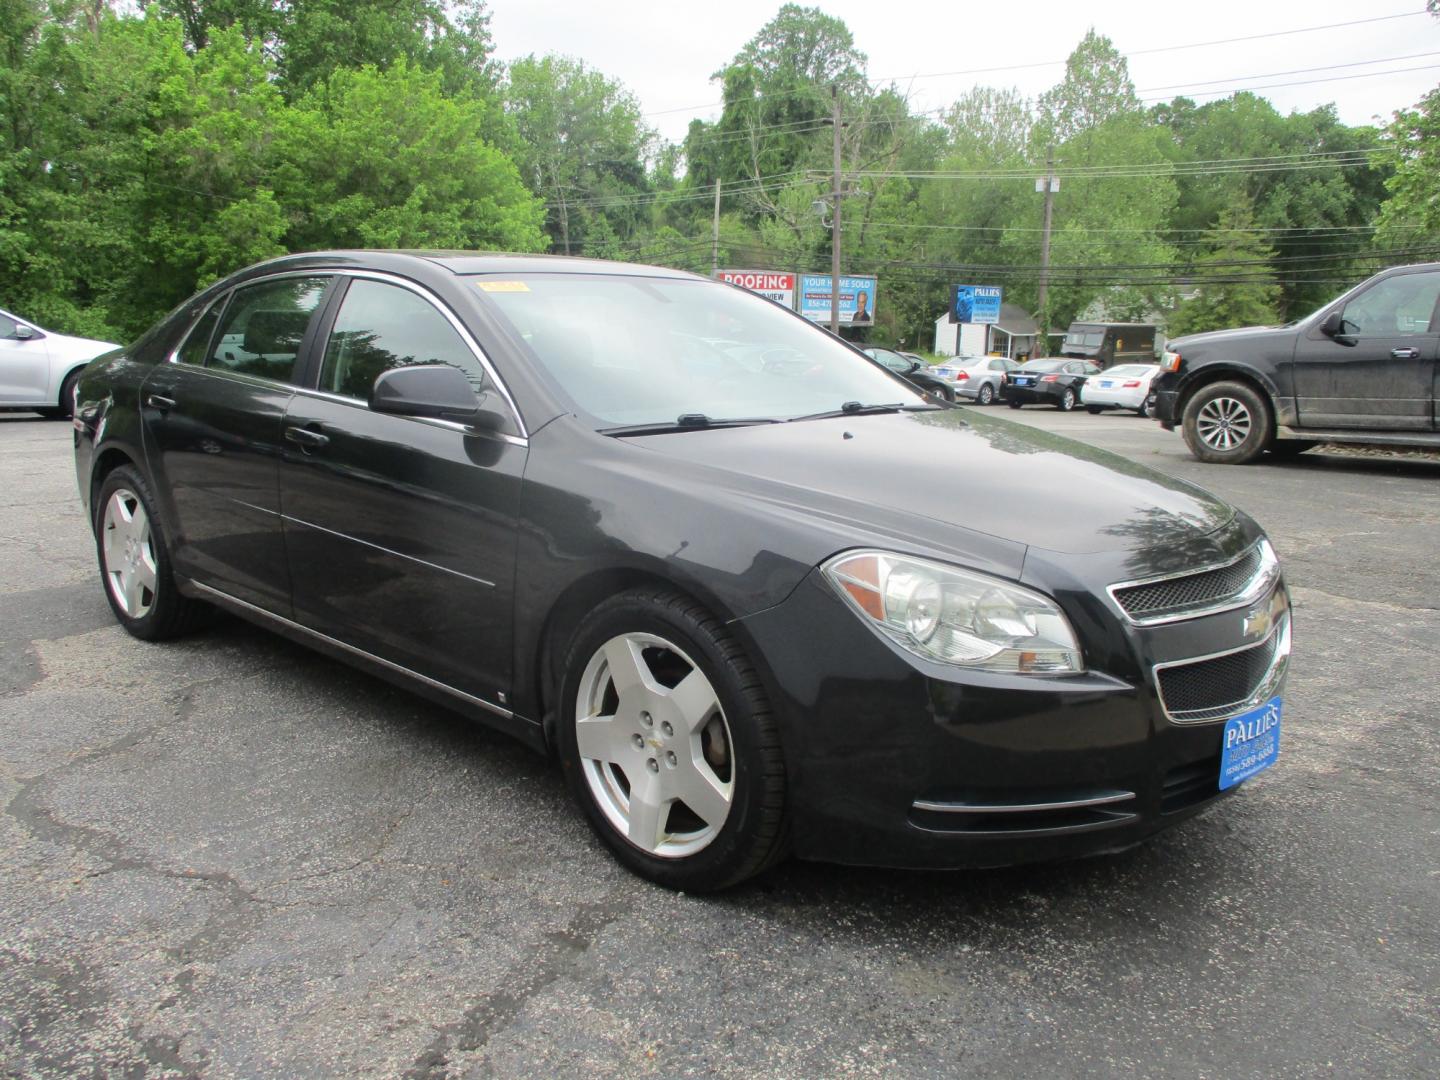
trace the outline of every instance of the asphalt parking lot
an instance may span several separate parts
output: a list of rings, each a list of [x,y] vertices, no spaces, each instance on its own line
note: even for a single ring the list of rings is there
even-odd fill
[[[789,1076],[1440,1076],[1440,557],[1440,463],[1312,453],[1274,466],[1206,467],[1151,421],[1035,408],[1000,416],[1078,437],[1207,487],[1251,512],[1270,531],[1295,596],[1296,638],[1280,763],[1209,813],[1127,854],[1063,865],[963,874],[901,874],[792,863],[720,898],[675,895],[628,876],[592,839],[554,771],[528,751],[416,698],[235,621],[163,647],[132,641],[111,620],[74,490],[68,425],[0,415],[0,806],[0,1062],[10,1076]],[[964,470],[958,470],[951,499],[965,501]]]

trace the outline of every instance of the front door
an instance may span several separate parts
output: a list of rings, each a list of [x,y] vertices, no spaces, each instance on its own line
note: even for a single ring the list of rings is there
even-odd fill
[[[157,365],[142,387],[141,401],[147,459],[161,493],[168,493],[176,564],[180,572],[243,601],[289,617],[290,585],[279,515],[278,467],[284,411],[293,393],[293,374],[309,325],[332,279],[324,276],[289,276],[244,286],[210,306],[168,363]]]
[[[49,351],[45,335],[0,312],[0,405],[17,405],[44,403],[55,404],[49,400]]]
[[[1434,395],[1437,355],[1437,307],[1440,303],[1440,271],[1424,271],[1386,277],[1344,303],[1340,332],[1330,338],[1314,328],[1299,337],[1293,364],[1295,393],[1300,423],[1307,428],[1363,429],[1409,431],[1435,429]]]
[[[368,407],[369,390],[381,372],[404,364],[449,363],[461,369],[479,390],[487,377],[479,359],[448,316],[425,295],[396,283],[357,278],[350,280],[326,342],[316,390],[298,392],[285,413],[280,495],[297,621],[339,641],[495,705],[504,706],[511,682],[513,585],[520,487],[527,451],[522,440],[499,433],[478,433],[455,423],[378,413]]]

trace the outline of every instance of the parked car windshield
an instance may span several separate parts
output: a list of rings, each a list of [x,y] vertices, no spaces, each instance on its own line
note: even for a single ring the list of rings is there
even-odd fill
[[[1018,370],[1026,372],[1050,372],[1057,371],[1064,365],[1065,361],[1053,359],[1039,359],[1026,362]]]
[[[553,383],[598,428],[675,422],[678,418],[701,416],[710,421],[741,419],[787,419],[840,409],[847,404],[934,407],[916,391],[819,328],[754,295],[725,285],[690,279],[574,274],[532,274],[505,278],[474,276],[475,289],[499,312]]]

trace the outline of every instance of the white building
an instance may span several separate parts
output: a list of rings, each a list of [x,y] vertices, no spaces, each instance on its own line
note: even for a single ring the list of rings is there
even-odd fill
[[[968,356],[997,355],[1026,360],[1033,354],[1035,340],[1039,333],[1038,325],[1031,316],[1018,306],[1006,303],[1001,306],[1000,320],[997,324],[950,323],[948,312],[935,319],[934,353],[945,356],[963,355]]]

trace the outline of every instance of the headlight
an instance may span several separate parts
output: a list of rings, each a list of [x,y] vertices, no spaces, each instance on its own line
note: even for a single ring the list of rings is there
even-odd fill
[[[1160,364],[1160,367],[1167,372],[1175,372],[1179,370],[1182,361],[1182,357],[1180,353],[1168,350],[1163,352]]]
[[[1083,673],[1083,656],[1073,631],[1060,609],[1044,596],[1011,583],[936,562],[881,551],[867,550],[843,553],[823,565],[824,574],[850,606],[874,628],[914,654],[929,660],[980,670],[1045,675]]]

